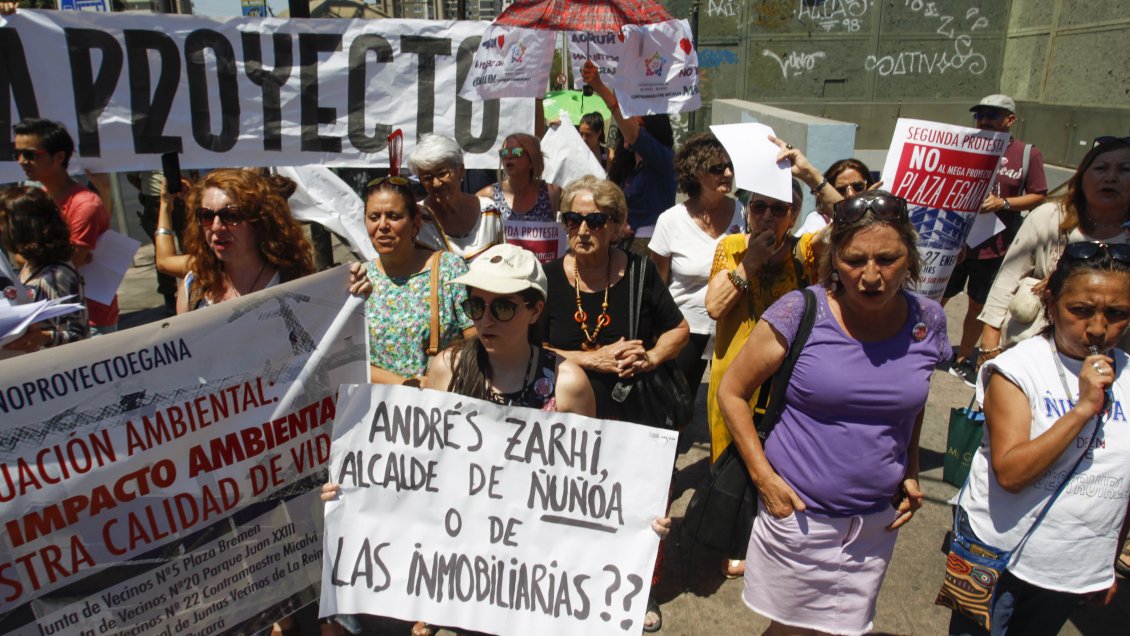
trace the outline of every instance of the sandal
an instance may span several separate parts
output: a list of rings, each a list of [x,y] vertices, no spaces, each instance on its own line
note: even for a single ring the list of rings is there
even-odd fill
[[[735,579],[744,577],[745,565],[745,561],[741,559],[727,559],[723,564],[722,571],[726,579]]]
[[[663,619],[661,611],[657,602],[649,599],[645,614],[642,631],[646,633],[651,633],[658,632],[662,627]],[[648,622],[648,617],[654,617],[650,625]]]

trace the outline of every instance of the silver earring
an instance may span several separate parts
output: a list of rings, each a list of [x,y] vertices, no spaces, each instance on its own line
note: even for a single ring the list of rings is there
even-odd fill
[[[831,274],[831,282],[829,286],[830,290],[832,294],[837,294],[839,287],[839,276],[837,271],[833,271]]]

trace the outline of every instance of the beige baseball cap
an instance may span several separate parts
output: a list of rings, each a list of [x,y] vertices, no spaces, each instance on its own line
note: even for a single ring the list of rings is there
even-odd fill
[[[531,288],[537,290],[544,298],[547,294],[547,280],[541,265],[533,253],[516,245],[502,244],[489,248],[471,262],[468,272],[448,282],[448,284],[461,284],[495,294],[514,294]]]

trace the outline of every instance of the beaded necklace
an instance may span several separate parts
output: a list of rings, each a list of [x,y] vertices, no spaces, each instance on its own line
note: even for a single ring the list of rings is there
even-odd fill
[[[585,351],[591,351],[599,349],[601,345],[596,342],[601,328],[611,323],[611,319],[607,311],[609,305],[608,301],[611,282],[612,255],[609,253],[606,277],[607,283],[605,289],[600,314],[597,318],[594,330],[590,335],[587,324],[587,314],[583,309],[580,288],[580,281],[576,258],[574,255],[574,282],[577,310],[574,315],[574,319],[580,326],[585,337],[585,341],[580,348]]]

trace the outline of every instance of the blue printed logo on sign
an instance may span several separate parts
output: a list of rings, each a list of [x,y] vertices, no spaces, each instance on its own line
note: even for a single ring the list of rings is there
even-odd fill
[[[919,233],[919,248],[952,251],[958,249],[967,234],[974,215],[961,213],[948,210],[915,206],[910,209],[910,219]]]
[[[86,11],[103,12],[110,12],[108,5],[108,0],[60,0],[60,10]]]

